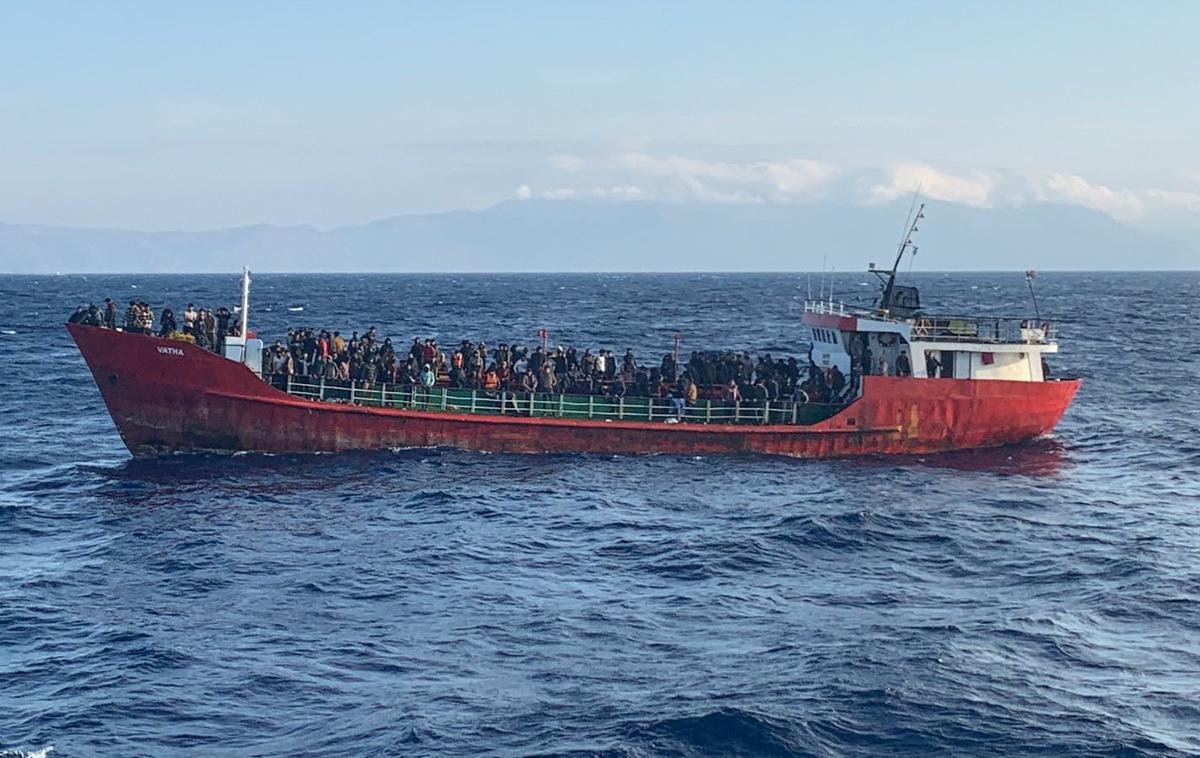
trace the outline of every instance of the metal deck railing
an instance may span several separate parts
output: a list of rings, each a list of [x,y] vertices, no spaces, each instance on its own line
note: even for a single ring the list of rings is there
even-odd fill
[[[911,333],[914,340],[931,341],[1042,344],[1053,341],[1055,334],[1054,324],[1047,322],[1036,323],[1026,319],[1007,317],[939,316],[920,316],[913,319]]]
[[[911,319],[902,319],[877,311],[848,309],[843,302],[809,300],[804,303],[805,312],[823,315],[842,316],[856,316],[901,324],[910,323],[913,340],[929,341],[1006,343],[1044,344],[1055,340],[1055,325],[1049,321],[1038,322],[1025,318],[1007,316],[1003,317],[990,317],[943,315],[919,315]]]
[[[845,404],[762,401],[730,403],[702,399],[678,411],[667,398],[621,397],[540,393],[531,394],[443,387],[429,388],[387,384],[366,385],[360,382],[287,376],[267,378],[291,395],[305,399],[374,407],[437,412],[621,421],[668,422],[673,419],[686,423],[715,424],[812,424],[830,417],[844,408]]]

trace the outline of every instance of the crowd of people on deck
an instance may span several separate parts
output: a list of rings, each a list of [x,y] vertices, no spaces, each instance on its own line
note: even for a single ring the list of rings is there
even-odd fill
[[[494,347],[466,340],[446,350],[433,338],[414,338],[411,345],[398,347],[390,337],[381,337],[374,326],[361,333],[353,331],[348,338],[339,331],[290,328],[285,341],[277,341],[264,352],[263,372],[278,384],[286,384],[286,377],[321,381],[353,381],[368,389],[380,384],[430,388],[439,386],[499,392],[652,397],[676,397],[692,403],[702,398],[734,402],[753,402],[794,400],[828,402],[842,398],[848,385],[845,375],[835,368],[828,372],[794,357],[778,361],[767,353],[756,359],[744,352],[694,352],[681,367],[674,352],[644,366],[629,348],[620,356],[608,349],[596,350],[538,344],[531,348],[504,341]]]
[[[239,334],[239,325],[228,308],[222,307],[214,311],[203,308],[198,309],[190,302],[182,315],[182,326],[171,308],[164,308],[158,319],[158,330],[154,328],[155,316],[152,307],[144,301],[131,299],[121,319],[119,304],[110,298],[105,298],[103,309],[95,304],[85,307],[79,305],[69,318],[67,322],[114,329],[120,327],[123,331],[191,342],[206,349],[220,352],[224,336],[235,336]]]
[[[357,383],[368,389],[380,384],[431,388],[439,386],[501,392],[674,398],[690,404],[702,399],[749,403],[790,401],[835,403],[848,395],[849,379],[836,367],[825,371],[808,359],[776,359],[767,353],[756,358],[745,352],[695,351],[682,366],[675,352],[644,366],[629,348],[620,356],[608,349],[578,351],[574,346],[552,348],[545,340],[531,348],[504,341],[494,347],[464,339],[452,349],[443,349],[434,338],[414,338],[411,345],[399,347],[372,326],[361,334],[354,330],[348,338],[334,329],[289,328],[286,338],[264,349],[262,367],[265,378],[285,387],[289,378]],[[67,321],[159,336],[191,342],[203,348],[220,352],[224,337],[238,335],[238,324],[227,307],[211,310],[189,304],[179,319],[170,308],[162,309],[155,332],[152,306],[140,300],[131,300],[122,319],[117,302],[106,297],[103,306],[78,307]]]

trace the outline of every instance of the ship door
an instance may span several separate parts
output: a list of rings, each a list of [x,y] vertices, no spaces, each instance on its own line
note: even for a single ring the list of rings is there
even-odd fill
[[[941,351],[939,359],[941,363],[940,374],[941,378],[955,378],[955,365],[956,353],[953,351]]]

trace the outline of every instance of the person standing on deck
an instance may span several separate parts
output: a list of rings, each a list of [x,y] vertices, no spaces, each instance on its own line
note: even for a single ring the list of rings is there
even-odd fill
[[[896,360],[896,376],[901,377],[906,377],[911,376],[912,371],[910,361],[906,351],[901,350]]]
[[[543,392],[548,393],[554,393],[556,386],[556,379],[553,364],[549,361],[545,361],[542,365],[538,379]]]
[[[927,378],[937,378],[941,368],[941,363],[935,355],[933,351],[925,351],[926,371]]]
[[[623,358],[622,373],[627,376],[632,377],[636,373],[638,366],[633,352],[631,348],[627,348],[626,352]]]
[[[722,399],[725,403],[736,403],[742,400],[741,392],[735,379],[730,379],[728,383],[724,388]]]
[[[538,381],[532,369],[527,368],[522,375],[521,384],[521,388],[522,392],[532,395],[538,391]]]
[[[138,322],[138,330],[143,334],[149,335],[153,333],[154,314],[149,304],[143,301],[139,301]]]
[[[675,358],[673,354],[668,353],[664,355],[660,365],[660,371],[664,379],[672,382],[675,381],[677,371]]]
[[[845,376],[835,364],[831,369],[830,374],[830,387],[834,400],[840,397],[846,385],[846,381]]]
[[[686,402],[682,389],[677,387],[669,393],[671,413],[675,421],[681,421],[685,412]]]
[[[568,363],[566,353],[563,347],[559,346],[555,352],[552,360],[554,373],[557,387],[565,386],[568,372]]]

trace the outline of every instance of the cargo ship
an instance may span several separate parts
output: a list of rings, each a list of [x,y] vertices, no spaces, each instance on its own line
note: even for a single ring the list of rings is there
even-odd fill
[[[1059,351],[1052,323],[1040,319],[1005,319],[926,314],[916,288],[897,284],[897,271],[906,252],[914,252],[912,219],[891,269],[868,268],[880,278],[880,294],[871,307],[853,308],[824,296],[806,301],[800,323],[812,337],[808,371],[839,391],[812,398],[801,390],[786,398],[744,400],[717,397],[707,386],[695,393],[666,392],[637,396],[610,393],[524,392],[490,387],[452,386],[443,375],[428,383],[395,383],[287,375],[279,378],[264,371],[264,344],[248,328],[250,273],[244,271],[240,320],[211,347],[135,330],[79,322],[66,325],[93,376],[122,440],[136,458],[186,452],[287,454],[434,447],[506,453],[672,454],[677,455],[760,454],[808,458],[932,453],[992,447],[1029,441],[1052,432],[1080,388],[1079,379],[1049,376],[1045,356]]]

